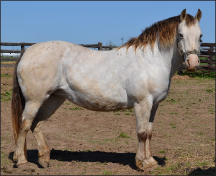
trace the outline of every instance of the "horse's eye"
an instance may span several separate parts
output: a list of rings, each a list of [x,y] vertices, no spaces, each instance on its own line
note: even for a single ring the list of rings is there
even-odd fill
[[[201,34],[199,39],[200,41],[201,43],[202,41],[202,39],[201,39],[203,35]]]
[[[180,39],[183,39],[183,35],[181,34],[179,34]]]

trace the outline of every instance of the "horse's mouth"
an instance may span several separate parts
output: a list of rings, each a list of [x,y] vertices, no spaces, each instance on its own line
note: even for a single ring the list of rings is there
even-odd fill
[[[187,69],[188,72],[195,72],[197,70],[195,69]]]

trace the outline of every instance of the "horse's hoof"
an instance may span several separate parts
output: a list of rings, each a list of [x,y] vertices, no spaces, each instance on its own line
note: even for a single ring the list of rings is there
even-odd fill
[[[36,168],[37,170],[37,165],[36,165],[32,163],[28,163],[30,162],[26,163],[25,163],[17,165],[18,169],[22,170],[23,171],[35,172]]]
[[[157,161],[155,161],[153,157],[152,157],[148,159],[143,161],[137,159],[136,161],[136,165],[140,170],[149,171],[154,170],[157,166],[158,168],[158,165]]]
[[[41,159],[38,160],[38,161],[40,165],[44,168],[47,168],[48,167],[48,163],[45,161]]]

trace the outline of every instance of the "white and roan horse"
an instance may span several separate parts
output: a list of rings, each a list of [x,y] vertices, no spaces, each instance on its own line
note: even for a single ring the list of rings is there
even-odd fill
[[[147,28],[137,37],[131,39],[121,47],[110,51],[96,51],[71,43],[60,41],[55,41],[39,43],[28,48],[16,65],[14,75],[14,82],[12,104],[12,123],[16,147],[13,158],[17,163],[17,167],[30,167],[31,163],[27,163],[26,140],[27,131],[31,130],[37,140],[39,153],[39,162],[43,167],[47,167],[50,159],[50,150],[44,139],[41,129],[42,123],[50,117],[63,102],[67,99],[76,104],[87,109],[98,111],[110,111],[129,108],[135,108],[138,142],[138,147],[135,159],[137,167],[141,169],[152,168],[158,164],[151,155],[150,143],[152,134],[152,125],[156,111],[160,102],[166,98],[170,87],[171,78],[184,61],[189,71],[193,71],[199,64],[199,58],[198,58],[200,43],[202,35],[199,24],[202,14],[199,8],[195,17],[187,14],[185,8],[180,15],[158,22]]]

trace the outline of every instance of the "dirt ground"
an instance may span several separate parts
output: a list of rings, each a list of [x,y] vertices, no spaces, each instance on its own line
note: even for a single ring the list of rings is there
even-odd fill
[[[41,168],[37,161],[38,157],[37,144],[32,133],[30,131],[27,137],[28,161],[35,164],[35,169],[26,170],[24,171],[16,168],[12,159],[15,148],[11,125],[11,108],[10,110],[12,87],[12,76],[13,68],[1,68],[1,174],[4,175],[200,175],[208,175],[215,174],[215,80],[209,79],[190,78],[189,76],[176,76],[173,78],[169,94],[166,100],[160,104],[155,119],[153,127],[152,145],[151,145],[153,157],[158,161],[159,166],[154,171],[141,171],[136,168],[135,163],[135,155],[137,147],[136,120],[135,122],[134,109],[111,112],[95,112],[81,108],[67,101],[57,110],[55,114],[44,123],[42,129],[48,144],[51,149],[51,157],[49,167],[45,169]]]

